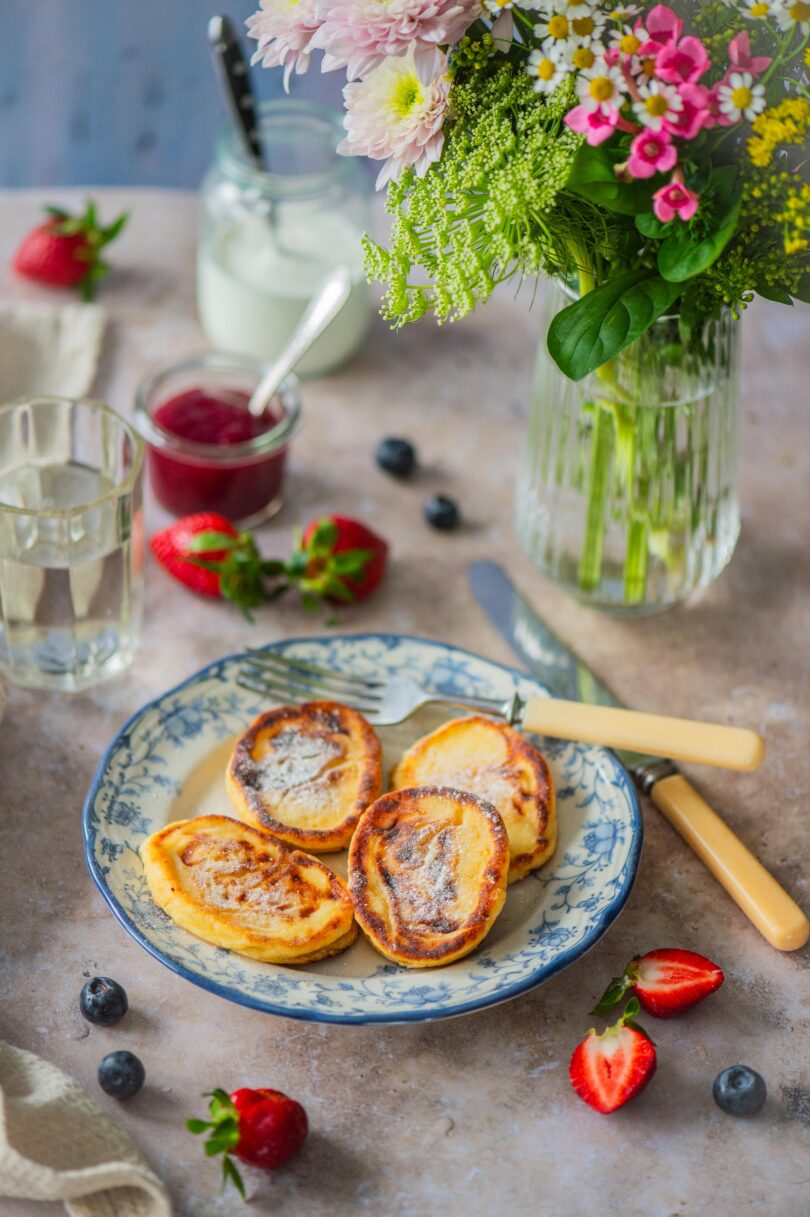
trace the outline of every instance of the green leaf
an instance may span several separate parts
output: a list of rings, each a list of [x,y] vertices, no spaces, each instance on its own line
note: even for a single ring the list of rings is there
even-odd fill
[[[790,293],[783,287],[776,285],[767,285],[765,286],[759,286],[756,290],[759,295],[766,299],[779,303],[793,306],[793,300]]]
[[[795,298],[810,304],[810,270],[801,277],[797,288],[792,293]]]
[[[373,552],[368,549],[353,549],[333,556],[331,562],[331,568],[336,574],[347,575],[361,575],[374,556]]]
[[[550,354],[564,374],[574,380],[579,380],[612,359],[644,333],[654,321],[671,307],[680,294],[681,286],[667,282],[648,270],[640,269],[611,279],[558,313],[552,321],[548,334],[548,347]]]
[[[613,978],[602,996],[590,1013],[596,1015],[603,1015],[615,1006],[623,997],[632,982],[625,972],[622,976]]]
[[[742,204],[742,191],[737,189],[737,175],[734,166],[722,166],[710,177],[715,197],[711,203],[715,210],[709,231],[702,237],[697,237],[692,224],[685,224],[680,220],[670,220],[670,234],[658,251],[658,269],[666,280],[678,284],[703,273],[720,255],[735,234]]]
[[[316,614],[320,612],[322,604],[321,599],[315,594],[302,590],[302,604],[305,611],[311,614]]]
[[[275,559],[261,561],[261,573],[266,576],[271,576],[280,575],[286,573],[286,565],[283,561]]]
[[[285,572],[293,578],[299,577],[305,575],[309,565],[310,557],[309,552],[299,549],[294,551],[284,565]]]
[[[213,1127],[211,1122],[195,1118],[190,1118],[186,1120],[186,1128],[192,1133],[196,1135],[204,1132],[208,1129]]]
[[[664,238],[671,230],[668,224],[659,220],[652,211],[648,211],[636,216],[635,223],[637,230],[643,235],[649,238],[658,239]]]
[[[331,553],[338,538],[338,532],[337,525],[327,517],[323,517],[317,524],[307,543],[307,548],[311,555],[325,556]]]
[[[607,149],[601,145],[593,147],[583,143],[574,159],[566,185],[567,189],[617,213],[631,215],[646,212],[650,207],[654,186],[653,182],[640,181],[624,182],[616,177],[614,163]]]
[[[102,244],[108,244],[119,236],[126,225],[130,217],[130,212],[126,211],[120,215],[106,227],[101,230]]]
[[[212,1117],[215,1121],[224,1118],[233,1118],[235,1110],[231,1100],[229,1094],[220,1088],[216,1088],[210,1092],[206,1092],[206,1097],[210,1098],[209,1110]]]
[[[227,1153],[223,1159],[222,1174],[223,1189],[229,1180],[234,1184],[243,1200],[246,1200],[246,1193],[243,1180],[240,1173],[230,1157]]]
[[[223,532],[208,530],[197,534],[188,541],[187,548],[189,553],[201,553],[235,549],[240,543],[240,538]]]

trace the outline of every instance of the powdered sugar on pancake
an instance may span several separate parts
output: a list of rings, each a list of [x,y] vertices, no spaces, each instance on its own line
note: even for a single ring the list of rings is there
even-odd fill
[[[305,734],[296,729],[283,729],[272,740],[272,752],[260,761],[252,761],[251,786],[279,799],[292,788],[315,782],[332,763],[343,756],[343,749],[339,743],[325,735]]]

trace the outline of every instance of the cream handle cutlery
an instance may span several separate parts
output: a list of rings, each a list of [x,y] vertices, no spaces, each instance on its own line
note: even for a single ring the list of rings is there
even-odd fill
[[[767,941],[779,950],[790,951],[802,947],[810,936],[810,922],[798,905],[681,774],[674,774],[656,781],[649,792],[652,801],[693,850]]]
[[[527,700],[522,713],[521,725],[527,730],[569,740],[596,743],[613,748],[625,749],[673,759],[743,771],[754,771],[764,758],[764,740],[755,732],[748,729],[657,715],[576,701],[537,697]]]

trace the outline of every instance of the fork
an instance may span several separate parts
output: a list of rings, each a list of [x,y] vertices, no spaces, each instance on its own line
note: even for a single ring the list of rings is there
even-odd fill
[[[422,707],[433,703],[482,712],[533,733],[643,752],[658,756],[750,772],[757,768],[764,757],[764,740],[753,730],[541,696],[522,697],[516,687],[506,700],[430,691],[407,673],[390,679],[377,679],[349,672],[333,670],[273,650],[251,649],[246,655],[236,683],[241,687],[284,703],[323,699],[338,700],[362,713],[375,726],[390,726],[403,722]]]

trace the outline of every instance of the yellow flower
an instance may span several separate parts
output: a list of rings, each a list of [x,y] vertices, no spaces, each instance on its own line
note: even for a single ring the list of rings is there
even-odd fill
[[[778,104],[765,110],[756,117],[752,125],[752,134],[747,143],[747,152],[750,160],[756,167],[765,168],[770,164],[774,153],[777,147],[784,144],[802,144],[810,130],[810,101],[803,98],[789,98]]]

